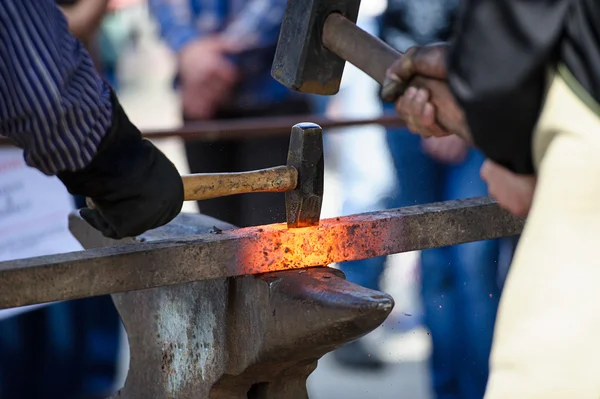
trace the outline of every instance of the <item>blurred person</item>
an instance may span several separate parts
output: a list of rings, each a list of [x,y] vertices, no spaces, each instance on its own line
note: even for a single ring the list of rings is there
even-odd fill
[[[25,163],[49,176],[56,176],[72,194],[90,197],[98,207],[94,210],[83,208],[80,215],[93,227],[109,238],[132,237],[167,223],[179,213],[183,204],[183,185],[176,167],[151,142],[142,139],[141,133],[128,119],[111,87],[98,75],[88,51],[71,33],[66,19],[53,0],[5,0],[0,3],[0,23],[3,28],[0,38],[0,77],[0,133],[24,150]],[[111,342],[117,319],[95,301],[71,301],[36,310],[0,323],[0,397],[4,399],[85,399],[105,398],[114,391],[114,368],[115,342]]]
[[[524,2],[509,0],[467,1],[451,42],[415,48],[390,68],[388,76],[408,82],[416,74],[446,80],[447,100],[433,103],[428,90],[411,87],[397,102],[397,112],[408,120],[411,131],[426,136],[458,135],[474,143],[488,157],[480,172],[488,183],[490,195],[503,207],[515,215],[527,218],[508,276],[499,310],[490,365],[490,377],[485,399],[594,398],[600,396],[600,385],[598,381],[600,345],[597,339],[600,328],[600,303],[596,296],[600,265],[595,250],[599,237],[600,214],[597,208],[600,140],[598,134],[600,127],[600,33],[597,22],[600,15],[600,4],[595,1]],[[444,107],[449,117],[444,126],[436,124],[436,107]]]
[[[107,48],[110,44],[106,37],[106,33],[103,28],[103,24],[107,16],[111,16],[122,8],[130,5],[131,1],[129,2],[110,0],[56,0],[56,2],[67,19],[72,34],[83,43],[90,54],[98,71],[111,85],[116,90],[117,83],[115,73],[115,57],[106,57]]]
[[[271,77],[270,72],[287,0],[184,0],[180,1],[160,0],[149,0],[150,10],[158,22],[162,37],[176,55],[178,68],[175,82],[180,94],[184,121],[219,120],[242,118],[309,114],[312,110],[309,96],[289,90]],[[248,138],[241,140],[221,140],[211,143],[198,141],[185,143],[187,157],[191,173],[228,172],[266,168],[286,163],[289,140],[289,134],[267,138]],[[284,193],[259,193],[199,201],[200,212],[241,227],[285,221]]]
[[[119,25],[119,21],[115,19],[123,9],[141,4],[144,0],[55,0],[59,7],[67,19],[72,34],[83,43],[90,54],[96,68],[104,79],[118,92],[118,78],[116,74],[116,70],[121,48],[127,34]]]
[[[136,7],[140,7],[144,5],[147,0],[109,0],[106,12],[101,24],[98,29],[96,44],[98,51],[99,64],[98,68],[102,75],[117,93],[120,91],[120,82],[118,74],[118,68],[121,57],[127,45],[136,39],[135,33],[127,24],[124,15],[128,12]]]
[[[493,240],[425,250],[420,253],[420,276],[425,325],[431,333],[432,349],[430,364],[433,388],[437,398],[482,398],[486,386],[488,361],[500,291],[497,266],[499,251],[498,241]],[[386,204],[387,209],[450,200],[483,196],[487,195],[487,186],[478,173],[485,159],[481,153],[471,148],[459,137],[450,137],[423,139],[404,128],[387,130],[387,140],[396,170],[398,184],[397,191]],[[390,0],[386,9],[380,18],[380,38],[401,52],[416,44],[424,44],[448,39],[458,6],[458,0],[435,0],[425,1]],[[386,258],[376,258],[363,261],[345,263],[340,265],[349,280],[373,289],[378,289]],[[338,359],[353,364],[372,364],[374,357],[357,345],[345,348],[346,353],[338,353]],[[384,104],[384,112],[393,112],[394,104]]]
[[[90,50],[90,46],[96,35],[104,17],[107,11],[110,0],[56,0],[56,3],[64,14],[68,22],[69,28],[72,34],[78,39]]]

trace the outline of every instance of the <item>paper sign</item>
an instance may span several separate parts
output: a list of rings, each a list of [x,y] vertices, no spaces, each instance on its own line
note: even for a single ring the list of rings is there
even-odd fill
[[[22,150],[13,148],[0,148],[0,261],[4,261],[53,254],[83,250],[81,244],[72,236],[68,229],[68,215],[74,208],[73,200],[58,178],[46,176],[35,169],[29,167],[24,163]],[[0,320],[9,317],[28,311],[47,304],[0,310]]]

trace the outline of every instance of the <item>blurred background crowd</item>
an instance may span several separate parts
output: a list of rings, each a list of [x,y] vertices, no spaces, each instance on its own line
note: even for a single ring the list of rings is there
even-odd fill
[[[306,115],[325,115],[332,118],[370,118],[394,112],[393,106],[379,102],[377,84],[348,64],[339,94],[331,97],[308,96],[288,90],[271,78],[270,70],[286,0],[56,0],[68,19],[71,31],[84,42],[102,75],[116,90],[128,115],[142,129],[169,129],[191,121]],[[397,306],[388,320],[374,332],[326,356],[309,380],[311,399],[344,398],[481,399],[487,379],[487,365],[497,307],[515,241],[493,240],[337,265],[352,282],[393,294]],[[323,218],[449,200],[487,195],[487,188],[478,173],[484,157],[454,136],[424,140],[404,129],[370,125],[325,130],[326,185]],[[0,320],[0,399],[103,398],[121,386],[127,372],[128,354],[123,328],[109,296],[54,304]],[[399,50],[448,39],[459,0],[363,0],[358,25]],[[161,139],[157,143],[183,173],[238,171],[263,168],[286,163],[288,140],[287,136],[249,137],[242,140],[220,140],[212,143]],[[205,213],[239,226],[273,223],[286,219],[282,194],[252,194],[186,204],[184,210]],[[73,198],[76,207],[84,206],[81,198]]]

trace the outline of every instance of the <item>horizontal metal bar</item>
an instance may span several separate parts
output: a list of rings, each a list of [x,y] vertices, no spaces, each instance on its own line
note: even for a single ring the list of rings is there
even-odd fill
[[[491,198],[479,198],[430,204],[322,220],[319,227],[289,229],[283,224],[248,228],[198,236],[172,241],[130,244],[0,263],[0,308],[13,307],[53,301],[65,300],[172,285],[201,280],[327,265],[332,263],[376,257],[410,251],[516,235],[522,231],[523,220],[517,219],[498,207]]]
[[[326,129],[376,124],[381,126],[392,127],[399,127],[404,126],[403,121],[396,115],[391,114],[373,118],[351,119],[333,119],[318,115],[248,118],[231,120],[215,121],[189,122],[179,128],[156,130],[144,130],[143,136],[150,139],[173,137],[178,137],[185,140],[211,141],[228,140],[237,140],[253,138],[290,135],[291,127],[296,123],[309,121],[317,124]],[[7,138],[0,136],[0,145],[8,145],[12,144]]]

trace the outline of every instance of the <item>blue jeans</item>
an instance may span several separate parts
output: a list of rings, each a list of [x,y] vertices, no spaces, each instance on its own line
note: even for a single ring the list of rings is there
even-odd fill
[[[433,346],[431,360],[431,374],[434,391],[438,399],[478,399],[483,397],[488,375],[488,361],[500,291],[497,280],[497,266],[499,251],[499,240],[491,240],[421,251],[421,294],[423,303],[425,323],[430,332]],[[478,152],[472,149],[463,163],[452,166],[440,164],[422,151],[420,137],[409,132],[405,129],[389,129],[387,133],[387,139],[396,170],[399,185],[397,193],[387,204],[387,209],[434,202],[482,196],[487,195],[487,187],[478,174],[485,158]],[[385,258],[374,258],[365,260],[340,264],[349,281],[374,289],[379,289],[379,280],[384,268]]]

